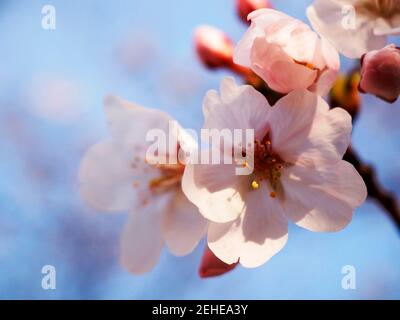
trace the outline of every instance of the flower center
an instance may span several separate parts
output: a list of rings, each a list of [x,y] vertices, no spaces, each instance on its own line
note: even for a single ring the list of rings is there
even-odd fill
[[[160,176],[156,178],[151,179],[149,182],[149,187],[151,191],[156,192],[164,192],[169,190],[175,187],[179,187],[184,171],[185,166],[179,163],[177,164],[158,164],[153,166],[160,171]]]
[[[263,181],[267,181],[272,191],[270,192],[269,197],[275,198],[279,194],[283,192],[282,187],[280,180],[284,167],[288,165],[277,154],[273,152],[272,147],[271,141],[268,135],[261,141],[255,139],[254,148],[254,170],[252,176],[250,185],[252,189],[258,189]]]
[[[150,195],[148,191],[151,193],[162,193],[179,188],[184,171],[185,166],[179,162],[176,164],[152,164],[143,157],[141,155],[145,153],[142,147],[139,146],[134,149],[138,155],[135,156],[131,164],[131,168],[138,174],[138,178],[132,182],[133,189],[137,189],[137,195],[142,205],[147,205],[150,201]],[[140,174],[149,175],[153,177],[148,180],[141,180]]]
[[[380,17],[386,18],[390,18],[400,13],[400,0],[360,0],[356,7],[356,12],[367,14],[371,14]]]

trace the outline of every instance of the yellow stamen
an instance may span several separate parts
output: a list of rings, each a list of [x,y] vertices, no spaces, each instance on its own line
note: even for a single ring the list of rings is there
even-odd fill
[[[251,184],[251,187],[254,189],[258,189],[259,187],[259,185],[257,181],[253,180]]]
[[[174,176],[162,176],[158,178],[155,178],[149,181],[149,188],[152,190],[154,190],[166,188],[179,184],[181,180],[181,176],[180,175],[176,175]]]

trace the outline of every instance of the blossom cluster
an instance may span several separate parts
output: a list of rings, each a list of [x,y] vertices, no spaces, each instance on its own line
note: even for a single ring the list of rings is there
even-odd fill
[[[238,264],[250,268],[261,266],[282,249],[288,240],[288,223],[292,222],[303,228],[316,232],[333,232],[341,230],[351,222],[354,212],[367,198],[367,186],[353,165],[342,159],[351,142],[352,118],[346,110],[327,103],[324,97],[337,81],[340,69],[340,53],[353,58],[362,58],[360,90],[393,102],[400,94],[400,51],[393,45],[385,46],[386,36],[400,31],[400,6],[398,1],[347,1],[355,9],[357,20],[353,29],[345,30],[341,14],[346,1],[317,0],[306,12],[315,31],[305,23],[273,9],[267,1],[249,1],[237,1],[241,17],[248,16],[250,27],[236,46],[223,32],[207,26],[199,27],[195,33],[196,49],[201,60],[210,68],[224,67],[244,76],[248,84],[240,85],[230,76],[222,80],[219,91],[210,90],[203,100],[204,130],[249,130],[253,132],[250,150],[241,146],[242,160],[229,163],[194,163],[186,159],[198,145],[182,126],[178,125],[172,134],[176,141],[172,147],[158,144],[156,150],[146,134],[155,129],[167,132],[172,118],[162,111],[143,107],[116,97],[106,97],[104,104],[110,137],[89,148],[82,161],[79,175],[82,196],[90,205],[104,211],[115,212],[128,211],[129,217],[121,237],[121,263],[134,274],[146,273],[154,267],[165,244],[173,255],[182,256],[191,253],[203,238],[208,238],[201,272],[202,276],[217,275],[231,269]],[[207,146],[223,156],[232,157],[234,147],[226,141],[218,146]],[[273,102],[254,83],[260,83],[277,97]],[[237,166],[251,167],[248,174],[237,174]],[[149,155],[149,148],[155,155],[171,161],[154,161]],[[251,162],[245,157],[251,153]]]

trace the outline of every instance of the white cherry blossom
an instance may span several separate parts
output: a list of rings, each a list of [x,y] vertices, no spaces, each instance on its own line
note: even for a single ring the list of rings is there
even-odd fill
[[[132,273],[138,274],[150,271],[157,262],[165,242],[172,254],[180,256],[190,253],[196,246],[205,233],[207,225],[206,221],[199,213],[196,207],[187,200],[181,189],[181,180],[184,170],[184,165],[177,161],[177,164],[163,164],[151,165],[146,157],[146,151],[150,143],[146,141],[146,133],[151,129],[161,129],[168,134],[169,122],[173,119],[163,112],[157,110],[145,108],[123,100],[117,97],[108,97],[105,101],[105,111],[111,138],[98,143],[89,149],[82,160],[79,174],[81,187],[81,194],[88,203],[97,209],[112,212],[129,211],[129,217],[123,232],[121,242],[121,262]],[[168,153],[167,149],[157,151]]]
[[[321,97],[307,90],[296,90],[283,97],[272,108],[263,95],[250,86],[238,86],[231,77],[222,80],[220,96],[215,90],[208,93],[204,102],[205,128],[254,129],[254,169],[251,175],[245,176],[235,175],[234,166],[239,165],[247,166],[247,162],[230,165],[186,165],[182,185],[184,193],[200,210],[204,217],[211,221],[208,231],[208,245],[217,257],[229,265],[238,261],[245,267],[256,267],[264,263],[283,248],[288,238],[288,224],[289,220],[306,229],[318,232],[331,232],[341,230],[351,221],[354,209],[363,203],[367,195],[366,187],[361,177],[352,165],[342,159],[349,144],[352,126],[350,114],[339,108],[331,109]]]

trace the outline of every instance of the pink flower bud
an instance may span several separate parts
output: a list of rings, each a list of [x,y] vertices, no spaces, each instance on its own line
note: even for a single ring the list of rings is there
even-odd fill
[[[273,8],[268,0],[237,0],[237,11],[239,16],[244,22],[249,23],[249,22],[247,18],[250,13],[256,10],[264,8]]]
[[[400,93],[400,48],[397,48],[393,43],[379,50],[370,51],[363,56],[361,62],[361,80],[359,86],[359,90],[364,93],[370,93],[388,102],[392,103],[396,101]]]
[[[338,53],[327,41],[321,38],[304,23],[281,12],[271,9],[259,9],[250,14],[251,25],[237,45],[234,52],[234,63],[249,68],[267,83],[270,89],[285,94],[297,89],[308,89],[324,96],[331,88],[337,76],[340,65],[340,61]]]
[[[216,257],[212,251],[210,250],[208,246],[206,246],[202,259],[199,271],[199,274],[201,278],[205,278],[223,275],[224,274],[234,269],[237,265],[237,263],[231,264],[230,265],[225,263]]]
[[[232,65],[233,57],[233,46],[232,42],[228,36],[222,31],[216,28],[211,26],[204,25],[196,28],[194,35],[195,45],[196,50],[199,57],[203,64],[210,68],[228,67]]]

